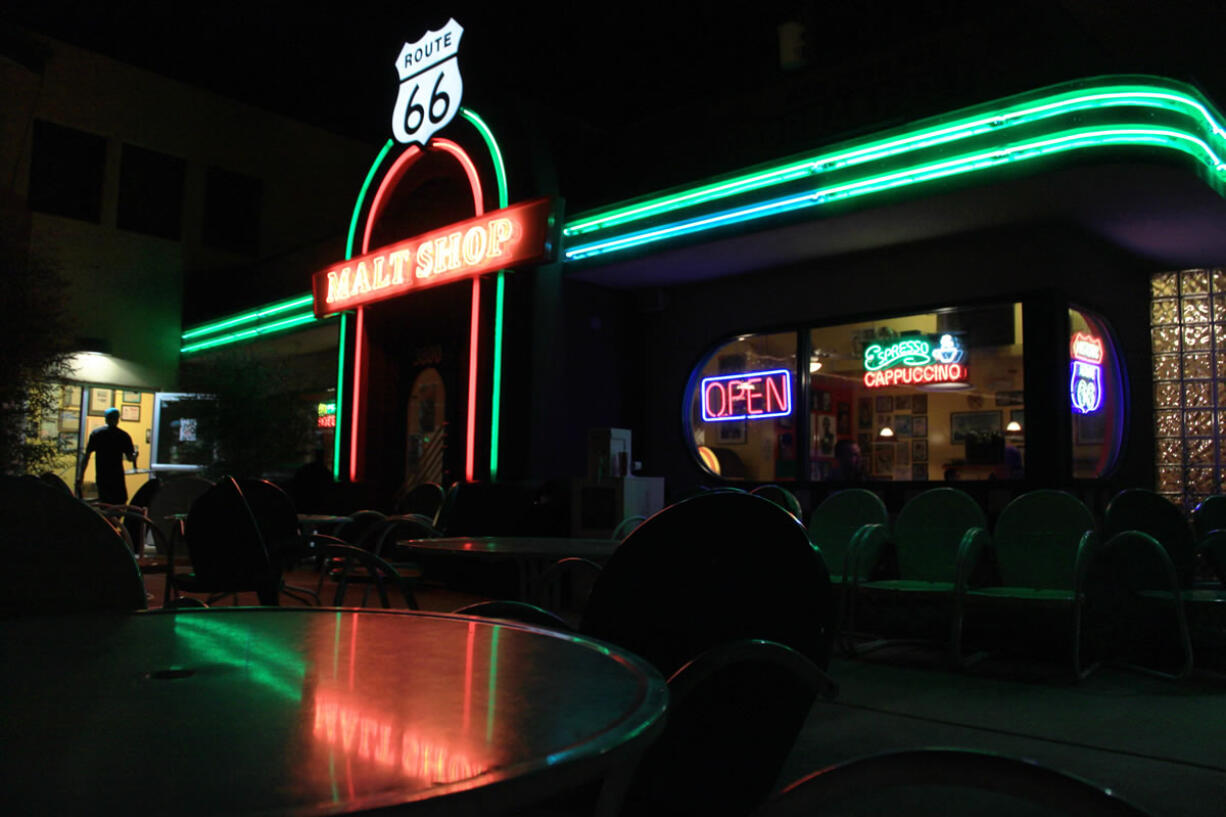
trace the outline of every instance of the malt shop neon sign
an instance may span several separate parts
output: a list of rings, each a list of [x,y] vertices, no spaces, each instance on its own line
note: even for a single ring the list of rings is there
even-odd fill
[[[313,276],[314,313],[320,317],[402,295],[409,292],[469,278],[516,265],[536,263],[546,257],[551,205],[548,199],[542,198],[514,205],[386,246],[318,272]]]

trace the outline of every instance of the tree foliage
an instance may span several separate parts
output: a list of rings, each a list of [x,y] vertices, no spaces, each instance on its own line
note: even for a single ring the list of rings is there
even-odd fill
[[[38,473],[68,466],[71,456],[59,451],[57,434],[41,437],[40,429],[58,418],[61,382],[72,374],[70,360],[72,331],[65,307],[64,282],[57,269],[46,262],[36,259],[26,260],[6,246],[0,271],[5,291],[5,350],[0,356],[0,470],[9,474]]]
[[[293,396],[295,385],[283,370],[243,349],[220,352],[203,361],[194,361],[182,371],[182,385],[186,391],[199,395],[183,405],[186,414],[197,419],[197,444],[211,452],[211,463],[206,469],[210,476],[262,477],[296,468],[310,444],[313,418],[311,405]]]

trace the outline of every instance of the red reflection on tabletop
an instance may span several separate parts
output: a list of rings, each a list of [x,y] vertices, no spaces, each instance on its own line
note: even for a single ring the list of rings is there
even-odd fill
[[[315,723],[313,732],[316,739],[343,753],[347,759],[355,758],[392,769],[398,768],[405,776],[427,780],[433,783],[450,783],[476,776],[487,770],[487,765],[475,761],[465,753],[456,751],[446,743],[432,739],[385,713],[344,700],[339,694],[318,689],[314,696]]]

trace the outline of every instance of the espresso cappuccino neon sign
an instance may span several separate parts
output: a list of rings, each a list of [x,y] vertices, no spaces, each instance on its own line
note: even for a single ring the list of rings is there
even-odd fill
[[[704,378],[701,382],[703,420],[707,422],[719,422],[745,419],[752,420],[789,415],[791,411],[791,370],[780,369],[715,376]]]
[[[319,317],[405,294],[411,291],[469,278],[513,266],[538,262],[547,257],[550,205],[549,199],[537,199],[498,210],[384,247],[316,273],[313,278],[314,310]]]
[[[928,337],[908,337],[886,344],[872,344],[865,349],[863,361],[865,370],[863,381],[867,388],[879,388],[903,385],[925,385],[966,381],[969,376],[968,368],[963,364],[964,352],[954,335],[944,333],[935,346]]]

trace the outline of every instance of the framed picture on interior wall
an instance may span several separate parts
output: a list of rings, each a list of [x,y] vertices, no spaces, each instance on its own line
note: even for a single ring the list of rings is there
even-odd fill
[[[983,434],[998,434],[1002,432],[1002,411],[979,411],[977,412],[952,412],[950,416],[950,439],[953,444],[964,444],[968,433]]]
[[[879,475],[888,475],[892,476],[895,458],[895,444],[892,443],[876,444],[873,453],[873,473]]]
[[[897,395],[893,397],[893,411],[900,412],[911,411],[911,395]]]
[[[911,435],[914,437],[928,437],[928,415],[912,415],[911,420]]]
[[[873,441],[873,437],[871,433],[862,433],[858,435],[857,443],[861,451],[862,457],[867,457],[868,453],[872,451]]]
[[[928,460],[928,441],[925,439],[913,439],[911,442],[911,458],[914,463],[926,463]]]
[[[735,420],[717,423],[718,431],[716,435],[720,445],[728,445],[745,444],[747,437],[746,420]]]
[[[912,481],[928,481],[929,477],[928,472],[928,463],[912,463]]]
[[[908,466],[911,464],[910,447],[907,443],[899,443],[895,445],[896,450],[895,457],[895,466]],[[899,478],[905,478],[905,474],[904,476]]]
[[[912,423],[913,419],[912,415],[900,415],[896,414],[894,417],[894,423],[893,427],[896,437],[900,438],[907,437],[911,437],[913,433]]]
[[[998,391],[995,395],[995,405],[999,407],[1004,406],[1015,406],[1024,404],[1024,391],[1020,390],[1010,390],[1006,391]]]
[[[916,394],[911,396],[911,411],[915,414],[927,414],[927,394]]]
[[[893,411],[893,400],[891,396],[876,396],[875,406],[877,413],[887,413]]]
[[[832,414],[825,414],[811,413],[811,433],[817,455],[823,457],[833,457],[836,440],[836,417]]]
[[[89,391],[89,405],[88,414],[92,416],[100,416],[105,414],[106,410],[113,406],[114,391],[110,389],[91,387]]]
[[[121,406],[121,420],[127,422],[139,422],[140,418],[140,405],[128,405],[126,404]]]
[[[58,448],[61,453],[71,453],[76,451],[78,447],[78,432],[73,432],[63,431],[59,433],[58,442]]]
[[[63,385],[61,392],[61,407],[66,408],[79,408],[81,400],[81,387],[76,385]]]
[[[139,391],[134,391],[122,390],[122,402],[125,403],[140,404],[142,393]]]
[[[979,409],[983,407],[984,401],[983,395],[971,394],[967,396],[967,407],[971,409]]]
[[[850,403],[846,402],[838,402],[836,412],[836,433],[840,436],[846,436],[851,433],[850,424]]]
[[[860,397],[857,402],[857,427],[860,429],[871,429],[873,421],[872,418],[872,398],[868,397]]]
[[[78,432],[80,428],[80,410],[72,409],[70,410],[61,410],[59,416],[59,430],[62,432]]]

